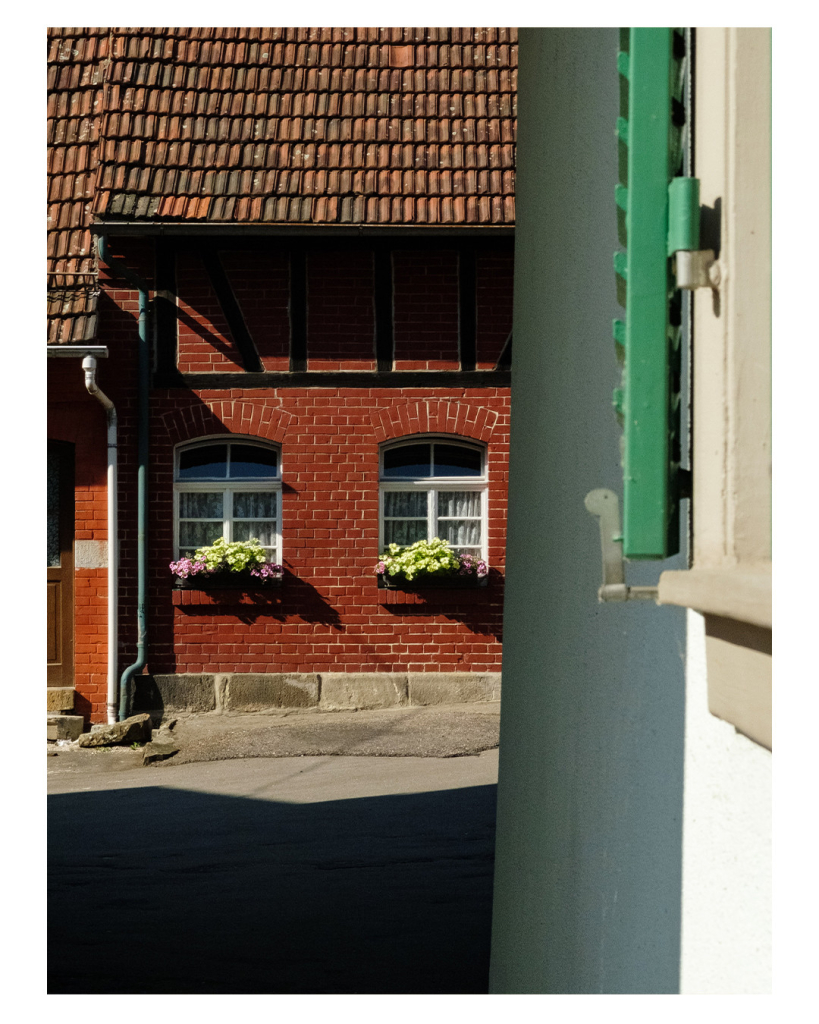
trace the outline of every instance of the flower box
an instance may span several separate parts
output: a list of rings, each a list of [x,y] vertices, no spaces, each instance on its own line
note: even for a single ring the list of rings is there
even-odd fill
[[[382,574],[377,577],[379,589],[401,590],[408,591],[421,591],[429,589],[474,589],[487,586],[489,577],[465,576],[456,575],[441,577],[431,576],[425,577],[421,576],[411,581]]]
[[[248,573],[216,573],[208,575],[203,573],[199,573],[185,578],[175,577],[173,586],[177,589],[213,591],[226,589],[247,591],[280,587],[283,581],[283,577],[270,577],[262,578],[253,576]]]

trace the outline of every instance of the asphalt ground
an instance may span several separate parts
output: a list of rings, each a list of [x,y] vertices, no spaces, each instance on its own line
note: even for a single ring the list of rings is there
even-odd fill
[[[497,767],[497,704],[362,712],[190,716],[161,731],[180,747],[172,758],[143,767],[141,750],[52,748],[49,759],[49,993],[473,994],[487,993]]]

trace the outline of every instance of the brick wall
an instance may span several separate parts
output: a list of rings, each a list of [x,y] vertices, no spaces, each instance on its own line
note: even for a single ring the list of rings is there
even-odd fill
[[[495,252],[490,254],[479,255],[476,260],[476,338],[477,360],[476,365],[478,369],[490,369],[496,365],[512,327],[513,283],[514,260],[512,252]]]
[[[149,671],[156,673],[210,671],[499,671],[500,664],[509,430],[509,389],[418,388],[394,389],[153,390],[151,396],[148,547],[149,553],[148,625]],[[452,434],[488,445],[490,585],[477,592],[453,592],[418,603],[395,603],[395,595],[377,589],[373,570],[378,554],[378,445],[414,433]],[[172,589],[169,564],[173,557],[173,453],[176,443],[222,432],[266,439],[282,446],[283,556],[287,577],[280,591],[241,603],[233,594],[206,605]],[[110,346],[111,358],[99,361],[99,384],[117,405],[120,431],[120,631],[118,675],[136,656],[136,438],[137,294],[102,273],[99,342]],[[105,540],[105,413],[84,390],[79,360],[49,360],[49,437],[75,442],[77,462],[76,534],[86,539]],[[372,273],[371,256],[362,253],[339,273],[339,260],[317,256],[308,262],[308,354],[346,368],[372,351],[372,304],[365,301],[365,286]],[[286,358],[286,260],[274,254],[247,263],[245,254],[233,254],[222,259],[267,369],[281,369]],[[105,717],[106,639],[106,569],[76,570],[76,681],[78,711],[97,722]],[[225,354],[232,343],[209,286],[192,258],[178,269],[180,305],[188,310],[179,325],[180,353],[187,345],[187,368],[234,369],[237,363]],[[427,305],[428,354],[457,352],[450,314],[441,316],[436,341],[432,307]],[[118,245],[131,266],[150,280],[153,272],[151,243]],[[445,258],[432,275],[419,275],[417,300],[430,302],[430,278],[458,285]],[[481,350],[499,348],[509,329],[500,313]],[[322,279],[343,282],[316,302]],[[338,343],[334,338],[332,317],[339,317]],[[454,300],[448,293],[440,301],[447,310]],[[396,292],[396,320],[403,301]]]
[[[227,401],[220,392],[170,392],[155,394],[152,403],[152,477],[158,484],[152,497],[151,588],[151,667],[153,672],[246,671],[421,671],[428,670],[497,671],[500,667],[509,417],[509,395],[503,390],[284,389],[279,392],[233,392]],[[227,606],[238,598],[225,592],[218,604],[192,604],[186,594],[174,605],[168,564],[172,559],[172,464],[175,443],[227,431],[271,440],[282,446],[284,586],[272,596]],[[475,592],[449,592],[442,599],[433,596],[420,605],[387,603],[385,592],[377,590],[374,569],[378,554],[378,443],[413,432],[452,433],[487,443],[489,456],[489,560],[493,570],[488,588]]]
[[[459,365],[458,343],[459,331],[458,304],[458,252],[431,250],[393,252],[395,370],[457,369]]]
[[[244,251],[221,253],[221,260],[249,332],[254,339],[264,371],[285,371],[289,369],[289,351],[290,327],[288,307],[289,297],[290,265],[287,252]]]
[[[375,370],[373,256],[371,252],[330,251],[324,252],[310,252],[307,262],[308,296],[308,370]]]
[[[48,361],[48,438],[69,442],[74,446],[75,498],[74,534],[77,541],[107,542],[106,445],[106,418],[103,408],[85,390],[80,359]],[[74,640],[75,687],[78,692],[75,704],[76,712],[94,720],[104,720],[106,700],[107,674],[107,570],[103,568],[88,568],[78,564],[75,569],[74,610],[75,629]]]

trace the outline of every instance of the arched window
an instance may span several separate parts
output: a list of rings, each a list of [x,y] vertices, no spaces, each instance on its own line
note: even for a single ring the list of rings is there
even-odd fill
[[[208,545],[220,538],[230,541],[257,539],[266,550],[269,561],[281,563],[281,479],[279,450],[271,445],[249,440],[227,440],[220,438],[180,446],[176,451],[174,479],[175,557],[190,557],[198,547]]]
[[[442,438],[419,439],[415,438],[384,446],[381,452],[380,479],[380,525],[379,552],[392,542],[404,547],[422,539],[429,540],[438,537],[447,540],[456,551],[486,559],[486,497],[487,485],[485,449],[481,445]]]

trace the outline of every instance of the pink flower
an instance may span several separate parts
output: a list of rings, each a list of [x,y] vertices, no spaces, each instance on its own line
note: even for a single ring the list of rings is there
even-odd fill
[[[256,566],[250,570],[250,575],[261,579],[276,578],[280,577],[283,572],[282,566],[278,564],[270,562],[266,562]]]

